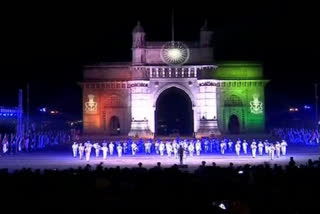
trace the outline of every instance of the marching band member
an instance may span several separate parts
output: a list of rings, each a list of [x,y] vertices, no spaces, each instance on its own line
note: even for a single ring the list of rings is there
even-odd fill
[[[100,143],[96,143],[94,144],[93,145],[94,149],[95,148],[96,157],[99,157],[99,155],[101,147],[99,144]]]
[[[208,153],[209,151],[209,140],[207,139],[204,141],[204,145],[205,153]]]
[[[179,145],[177,143],[175,139],[172,144],[172,146],[174,154],[175,157],[178,158],[178,149]]]
[[[123,153],[126,154],[127,153],[128,145],[127,141],[124,141],[123,144]]]
[[[265,153],[268,154],[269,153],[269,149],[270,145],[268,141],[269,140],[265,140],[264,145],[265,149]]]
[[[103,143],[103,145],[101,149],[102,149],[103,153],[103,159],[105,160],[107,157],[108,150],[107,143]]]
[[[220,142],[220,149],[221,147],[220,151],[221,149],[221,154],[224,154],[227,147],[227,145],[225,141],[226,140],[222,140],[221,144]]]
[[[86,161],[89,161],[90,159],[91,152],[92,146],[92,144],[91,143],[87,143],[86,145],[85,152],[86,157]]]
[[[254,157],[255,159],[256,155],[257,146],[255,141],[253,141],[251,145],[252,155],[253,159]]]
[[[274,154],[275,148],[273,144],[271,143],[269,147],[269,154],[272,161],[274,157]]]
[[[122,155],[122,147],[120,143],[119,143],[117,147],[118,157],[121,157]]]
[[[84,152],[85,147],[84,147],[82,143],[81,142],[78,148],[79,148],[79,156],[80,160],[82,160]]]
[[[193,143],[190,143],[188,147],[189,154],[192,158],[194,151],[194,147]]]
[[[113,155],[114,147],[114,145],[111,141],[109,144],[109,150],[111,157]]]
[[[200,154],[201,149],[201,145],[200,140],[197,140],[196,145],[195,143],[196,153],[198,157]]]
[[[78,145],[75,141],[72,146],[73,153],[73,157],[77,157]]]
[[[135,156],[136,152],[137,152],[138,148],[137,144],[134,142],[132,142],[131,147],[132,151],[132,155]]]
[[[288,145],[286,141],[284,140],[282,140],[281,145],[281,147],[282,155],[286,155],[286,148]]]
[[[232,152],[233,150],[233,143],[231,139],[229,139],[228,144],[228,148],[229,152]]]
[[[164,145],[163,141],[161,141],[159,147],[159,151],[161,156],[165,155],[164,154],[165,145]]]
[[[240,142],[242,141],[237,141],[235,146],[235,150],[238,157],[240,154],[241,146]]]
[[[171,157],[172,150],[172,146],[170,142],[168,141],[167,140],[166,146],[166,150],[169,157]]]
[[[275,146],[277,157],[277,158],[281,158],[280,157],[281,146],[279,142],[277,141]]]
[[[145,142],[145,153],[147,154],[151,154],[151,149],[152,143],[150,141],[146,141],[148,142]]]
[[[156,154],[159,154],[159,145],[160,147],[158,140],[155,142],[155,148]]]
[[[262,141],[259,141],[258,146],[259,155],[262,156],[263,154],[263,149],[264,145],[263,145]]]

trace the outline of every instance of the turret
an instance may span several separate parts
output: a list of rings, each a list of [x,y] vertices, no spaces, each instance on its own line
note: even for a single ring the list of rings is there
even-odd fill
[[[201,26],[200,33],[200,46],[203,47],[212,47],[212,41],[213,31],[210,31],[208,28],[207,23],[207,19],[202,27]]]
[[[138,21],[137,25],[134,28],[132,34],[133,39],[132,42],[132,61],[133,65],[140,65],[144,63],[145,61],[145,34],[144,30],[139,21]]]

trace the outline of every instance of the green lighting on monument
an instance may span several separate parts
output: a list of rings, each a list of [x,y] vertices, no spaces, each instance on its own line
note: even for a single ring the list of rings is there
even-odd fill
[[[259,132],[263,132],[265,128],[265,115],[264,90],[265,86],[268,81],[263,79],[263,69],[261,64],[253,62],[236,62],[225,62],[218,64],[217,70],[212,74],[214,78],[220,80],[221,84],[218,89],[220,94],[219,98],[218,115],[218,123],[221,124],[221,131],[225,133],[238,133]]]

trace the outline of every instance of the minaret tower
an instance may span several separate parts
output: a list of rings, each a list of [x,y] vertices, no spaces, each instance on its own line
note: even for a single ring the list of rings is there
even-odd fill
[[[135,65],[141,65],[145,63],[145,34],[144,30],[139,21],[138,21],[137,25],[134,28],[132,34],[133,39],[132,42],[132,64]]]

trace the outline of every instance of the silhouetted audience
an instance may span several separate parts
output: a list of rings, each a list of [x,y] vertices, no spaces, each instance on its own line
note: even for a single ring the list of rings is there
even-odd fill
[[[99,212],[103,213],[112,212],[150,212],[154,211],[163,212],[230,213],[315,213],[318,209],[318,202],[320,174],[320,168],[319,161],[309,160],[306,165],[297,166],[293,158],[291,158],[288,166],[284,168],[278,164],[271,167],[267,162],[263,165],[253,166],[248,165],[236,166],[231,163],[229,167],[219,167],[213,162],[211,167],[204,162],[195,171],[187,171],[175,165],[170,168],[162,168],[160,162],[153,168],[149,169],[143,168],[140,162],[136,168],[104,168],[102,162],[95,167],[89,165],[82,167],[65,170],[47,169],[42,171],[38,170],[24,169],[9,173],[7,169],[0,169],[0,178],[2,185],[0,197],[1,205],[15,209],[20,209],[25,212],[38,210],[56,212]]]

